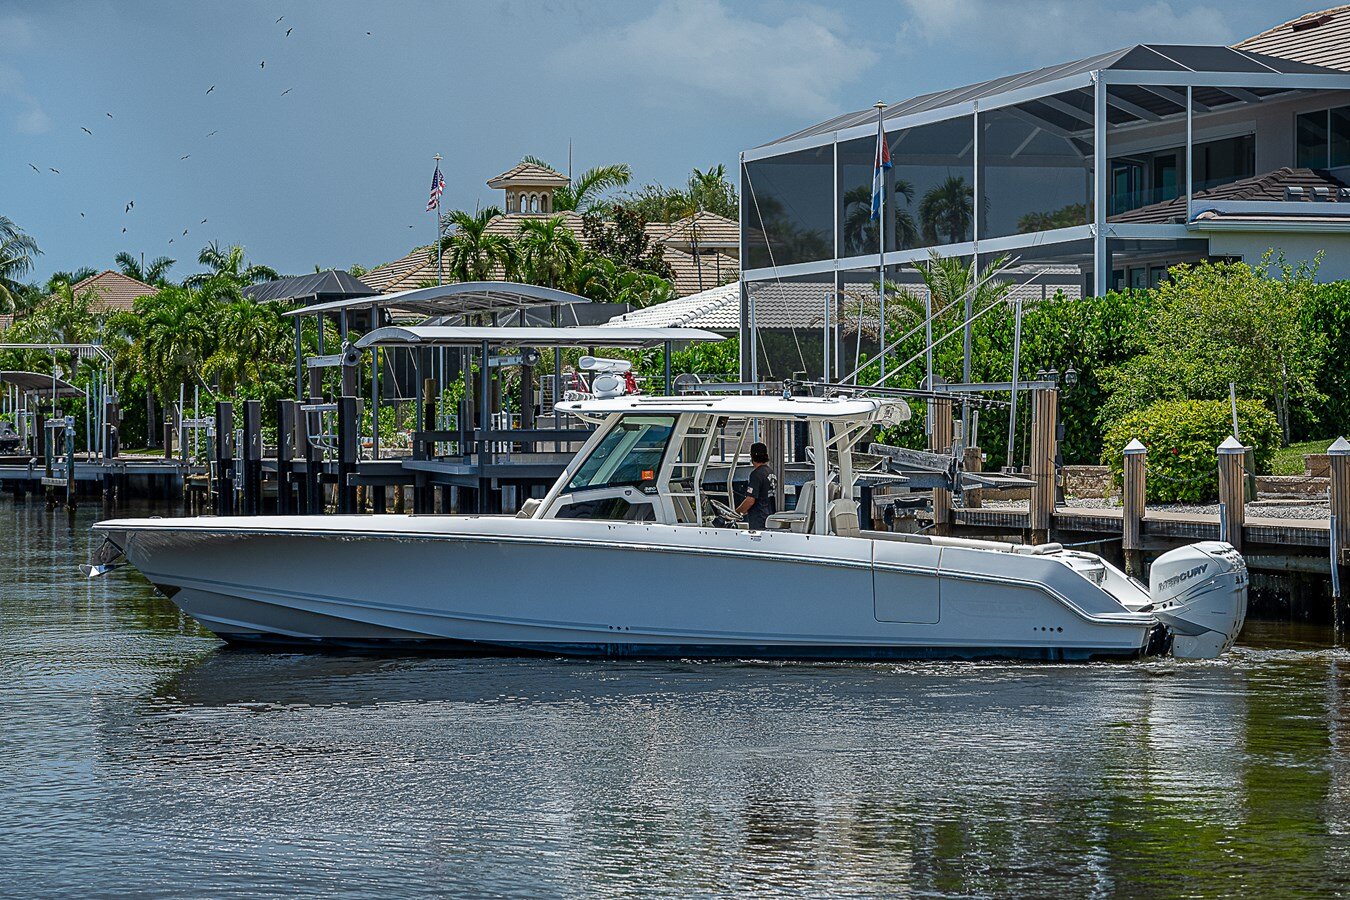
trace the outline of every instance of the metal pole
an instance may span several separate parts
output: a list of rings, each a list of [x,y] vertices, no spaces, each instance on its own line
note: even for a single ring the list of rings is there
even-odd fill
[[[303,370],[302,329],[302,317],[296,315],[295,322],[294,343],[295,351],[296,385],[296,397],[297,401],[303,398],[304,383]]]
[[[668,397],[672,392],[672,379],[671,364],[672,342],[667,340],[664,344],[664,392]]]
[[[882,166],[881,143],[886,140],[884,133],[884,110],[887,104],[879,102],[875,105],[878,111],[878,158],[876,162],[880,177],[880,188],[878,228],[879,249],[878,258],[879,265],[878,280],[879,312],[879,341],[881,349],[880,366],[881,383],[884,384],[887,374],[886,351],[886,308],[885,285],[885,264],[884,260],[885,248],[886,197],[888,186],[888,178],[887,169]]]
[[[1186,88],[1186,222],[1188,226],[1193,218],[1192,206],[1193,202],[1193,87],[1189,85]]]
[[[1105,295],[1109,271],[1106,237],[1105,231],[1107,192],[1107,90],[1102,71],[1093,72],[1094,96],[1094,264],[1094,296]]]
[[[1015,464],[1015,446],[1017,419],[1017,408],[1022,317],[1022,300],[1020,296],[1015,301],[1015,325],[1011,383],[1010,415],[1008,445],[1007,453],[1005,461],[1005,468],[1012,468]]]
[[[436,241],[433,248],[437,258],[438,284],[439,285],[444,283],[443,261],[443,255],[441,245],[442,234],[441,217],[439,210],[439,198],[433,210],[436,223]],[[439,163],[443,159],[439,154],[435,154],[434,159],[438,171]]]

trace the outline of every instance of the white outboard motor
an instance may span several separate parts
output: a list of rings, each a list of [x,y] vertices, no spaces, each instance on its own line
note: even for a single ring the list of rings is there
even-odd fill
[[[1226,542],[1206,541],[1173,550],[1158,558],[1151,567],[1149,592],[1152,603],[1150,611],[1173,635],[1173,656],[1185,659],[1209,659],[1217,657],[1232,647],[1245,620],[1249,580],[1245,562],[1236,549]]]

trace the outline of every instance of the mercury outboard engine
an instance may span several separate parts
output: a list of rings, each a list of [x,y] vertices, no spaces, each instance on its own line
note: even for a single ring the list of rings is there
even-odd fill
[[[1149,610],[1173,635],[1173,656],[1185,659],[1208,659],[1217,657],[1232,647],[1245,620],[1249,579],[1245,562],[1236,549],[1226,542],[1206,541],[1173,550],[1158,558],[1151,567],[1149,591],[1152,604]]]

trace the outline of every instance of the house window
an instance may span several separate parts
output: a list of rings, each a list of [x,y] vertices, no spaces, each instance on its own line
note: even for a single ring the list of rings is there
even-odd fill
[[[540,194],[540,211],[544,213],[549,213],[549,194]]]
[[[1317,169],[1350,166],[1350,106],[1299,114],[1296,120],[1296,156],[1298,166]]]

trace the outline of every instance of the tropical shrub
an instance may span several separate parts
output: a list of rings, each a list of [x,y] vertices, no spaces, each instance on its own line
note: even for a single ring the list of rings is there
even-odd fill
[[[1102,455],[1103,462],[1109,466],[1117,486],[1123,478],[1123,448],[1132,439],[1139,439],[1147,449],[1146,499],[1155,502],[1202,502],[1216,499],[1218,490],[1216,449],[1232,432],[1232,413],[1228,401],[1158,401],[1143,409],[1124,415],[1107,430]],[[1273,450],[1280,445],[1281,431],[1275,416],[1260,402],[1241,399],[1237,404],[1240,435],[1243,444],[1253,449],[1256,471],[1266,471]]]

